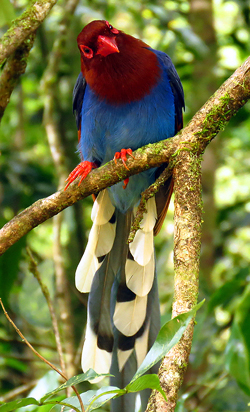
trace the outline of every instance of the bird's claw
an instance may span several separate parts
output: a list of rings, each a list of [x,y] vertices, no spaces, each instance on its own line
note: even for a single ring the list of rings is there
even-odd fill
[[[64,189],[65,191],[71,183],[78,177],[80,176],[81,178],[78,185],[79,186],[82,181],[83,181],[90,172],[92,169],[97,167],[95,163],[87,161],[83,161],[71,172],[66,180],[67,183]]]
[[[128,166],[126,165],[127,159],[127,155],[131,156],[133,158],[135,157],[132,154],[132,149],[128,148],[129,149],[121,149],[121,151],[115,153],[114,158],[115,164],[117,164],[117,159],[121,159],[126,169],[129,170]]]

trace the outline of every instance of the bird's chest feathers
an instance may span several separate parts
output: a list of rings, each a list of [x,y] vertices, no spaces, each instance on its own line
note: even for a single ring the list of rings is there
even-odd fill
[[[156,55],[151,51],[145,48],[141,48],[133,51],[133,54],[129,53],[114,53],[104,58],[100,58],[85,74],[86,80],[90,87],[96,94],[100,98],[111,104],[118,105],[123,105],[127,103],[131,103],[142,99],[150,92],[157,82],[161,74],[161,70]]]
[[[148,50],[150,54],[142,61],[147,68],[146,72],[142,70],[140,65],[136,76],[129,76],[126,70],[121,74],[122,66],[118,64],[116,58],[116,71],[112,70],[110,65],[104,60],[106,65],[97,82],[92,84],[91,80],[85,72],[87,85],[82,108],[82,122],[80,148],[85,160],[96,159],[102,163],[112,159],[115,152],[128,147],[134,150],[146,144],[155,142],[174,135],[175,115],[174,98],[167,74],[160,65],[154,53]],[[133,69],[133,62],[128,59],[127,64]],[[104,93],[109,92],[108,97],[104,99]]]
[[[87,86],[82,109],[82,137],[80,143],[81,150],[85,159],[89,159],[89,152],[102,163],[107,161],[113,158],[115,152],[128,147],[134,150],[146,144],[155,142],[174,135],[174,120],[175,116],[174,99],[168,79],[164,79],[152,89],[150,94],[146,95],[142,100],[122,105],[112,105],[97,97],[97,95]]]

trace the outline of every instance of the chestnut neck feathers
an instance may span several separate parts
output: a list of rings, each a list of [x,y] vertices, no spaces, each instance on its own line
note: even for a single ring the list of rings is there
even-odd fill
[[[161,74],[161,70],[156,56],[148,47],[144,42],[115,29],[104,21],[94,21],[85,27],[78,37],[78,44],[81,54],[81,71],[91,89],[101,98],[112,104],[125,104],[140,100],[146,95],[150,93],[151,89],[155,86]],[[117,45],[119,52],[111,51],[109,55],[103,56],[98,50],[98,42],[99,36],[103,36],[109,39]],[[91,52],[91,58],[89,52],[88,47]],[[86,45],[86,50],[82,47]],[[87,51],[88,55],[83,52]]]

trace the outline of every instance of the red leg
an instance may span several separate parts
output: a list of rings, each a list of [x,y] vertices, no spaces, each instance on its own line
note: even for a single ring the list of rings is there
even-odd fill
[[[87,161],[83,161],[71,172],[66,180],[67,183],[64,189],[65,191],[71,183],[78,177],[80,176],[81,177],[80,181],[78,185],[79,186],[80,184],[86,177],[90,172],[92,169],[97,167],[97,165],[95,163]]]
[[[124,182],[123,189],[127,189],[126,188],[129,182],[129,177],[125,179]]]

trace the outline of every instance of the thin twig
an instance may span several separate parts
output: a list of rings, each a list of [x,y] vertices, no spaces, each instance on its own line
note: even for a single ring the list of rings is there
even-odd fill
[[[2,307],[4,313],[9,322],[10,322],[18,334],[21,338],[27,345],[32,351],[32,352],[59,374],[66,381],[68,380],[67,376],[64,375],[58,368],[45,358],[37,352],[25,337],[13,321],[9,316],[4,306],[1,297],[0,299],[0,304]],[[74,385],[72,385],[72,387],[79,401],[81,408],[81,412],[85,412],[84,406],[81,398],[79,393]]]
[[[46,363],[53,369],[63,377],[63,379],[68,380],[66,376],[54,365],[46,359],[41,355],[40,355],[38,351],[36,351],[33,347],[18,328],[13,321],[9,316],[2,302],[2,300],[0,297],[0,303],[2,307],[4,313],[9,322],[10,322],[18,334],[21,338],[33,352],[33,353]]]

